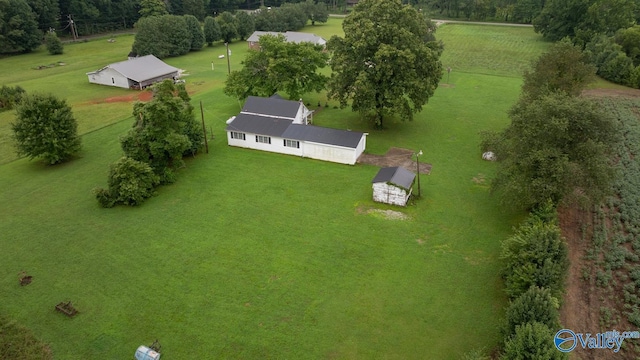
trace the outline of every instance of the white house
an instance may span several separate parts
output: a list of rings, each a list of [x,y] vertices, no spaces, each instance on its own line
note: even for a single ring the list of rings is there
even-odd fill
[[[373,195],[373,200],[377,202],[385,203],[394,205],[405,206],[412,193],[412,187],[415,180],[415,174],[412,172],[402,167],[387,167],[379,170],[379,171],[372,181]]]
[[[277,36],[280,34],[284,36],[287,42],[297,43],[301,43],[306,42],[311,43],[315,45],[319,45],[323,47],[326,45],[326,40],[323,38],[314,34],[310,33],[288,31],[284,33],[267,31],[255,31],[247,40],[250,49],[259,49],[259,43],[258,45],[259,38],[263,35],[270,35]]]
[[[366,145],[366,134],[359,132],[320,127],[311,125],[312,119],[312,112],[300,101],[285,100],[277,96],[269,98],[264,98],[249,96],[241,112],[227,121],[227,134],[228,145],[311,158],[321,160],[353,165],[365,149]]]
[[[178,79],[180,70],[169,65],[152,55],[147,55],[111,64],[106,66],[102,69],[87,73],[88,78],[90,83],[93,83],[124,88],[142,89],[157,82],[167,79]]]

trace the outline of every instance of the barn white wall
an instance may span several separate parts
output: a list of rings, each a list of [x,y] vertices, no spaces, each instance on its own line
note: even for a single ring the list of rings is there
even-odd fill
[[[113,86],[124,88],[129,88],[129,80],[121,74],[111,68],[106,68],[95,73],[88,74],[89,82],[91,83],[95,83],[104,85]]]
[[[352,165],[355,164],[356,157],[355,156],[355,149],[335,146],[310,142],[304,142],[303,149],[303,156],[315,159],[340,163]]]
[[[403,189],[399,187],[383,182],[381,182],[372,184],[373,192],[373,201],[384,203],[401,206],[406,206],[410,193],[408,193]]]

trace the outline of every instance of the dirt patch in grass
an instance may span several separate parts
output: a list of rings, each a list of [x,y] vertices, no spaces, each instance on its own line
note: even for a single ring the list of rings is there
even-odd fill
[[[153,95],[151,91],[140,91],[130,95],[114,97],[107,98],[102,102],[111,103],[120,102],[124,102],[143,101],[144,102],[152,100]]]
[[[416,153],[412,150],[394,147],[389,149],[385,155],[362,154],[356,162],[360,163],[372,165],[380,167],[394,167],[399,166],[411,171],[417,172],[417,165],[412,156]],[[420,162],[420,173],[425,174],[429,174],[431,170],[432,166],[431,164]]]
[[[356,212],[359,214],[369,214],[374,216],[381,217],[388,220],[407,220],[411,218],[409,216],[399,211],[391,210],[385,210],[372,208],[365,206],[361,205],[356,208]]]
[[[630,88],[626,89],[605,89],[601,88],[599,89],[590,89],[582,91],[582,95],[588,97],[621,97],[636,98],[640,98],[640,89],[634,89]]]

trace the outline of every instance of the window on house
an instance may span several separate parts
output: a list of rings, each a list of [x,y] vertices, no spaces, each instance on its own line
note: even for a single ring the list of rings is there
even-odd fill
[[[235,132],[231,132],[231,138],[233,139],[246,140],[246,136],[245,133]]]
[[[284,141],[284,145],[285,147],[300,148],[300,146],[299,141],[285,139]]]
[[[112,83],[115,84],[115,80],[112,76]]]
[[[264,136],[256,135],[256,142],[261,143],[271,144],[271,138],[267,136]]]

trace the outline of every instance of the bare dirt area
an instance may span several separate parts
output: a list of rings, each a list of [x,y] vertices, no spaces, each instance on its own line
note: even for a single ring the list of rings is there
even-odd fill
[[[621,331],[636,330],[623,315],[612,323],[603,323],[601,309],[615,309],[620,310],[622,306],[621,299],[623,291],[620,284],[608,290],[596,284],[596,271],[599,267],[595,264],[594,260],[587,258],[587,250],[592,247],[592,213],[575,208],[563,208],[558,211],[562,234],[566,241],[568,249],[570,264],[565,296],[560,311],[560,318],[563,328],[570,329],[577,333],[588,333],[592,334],[614,330]],[[638,359],[632,351],[622,349],[617,353],[607,349],[583,349],[579,344],[571,353],[570,359],[591,360]],[[628,339],[624,341],[637,341]]]
[[[385,155],[362,154],[356,162],[360,163],[372,165],[380,167],[394,167],[399,166],[409,170],[417,172],[417,164],[412,158],[415,153],[414,151],[407,149],[393,147],[389,149]],[[421,174],[430,174],[432,166],[431,164],[420,162],[419,169]]]
[[[640,89],[634,89],[630,88],[624,89],[605,89],[601,88],[599,89],[590,89],[582,91],[582,96],[589,97],[619,97],[636,98],[640,98]]]

